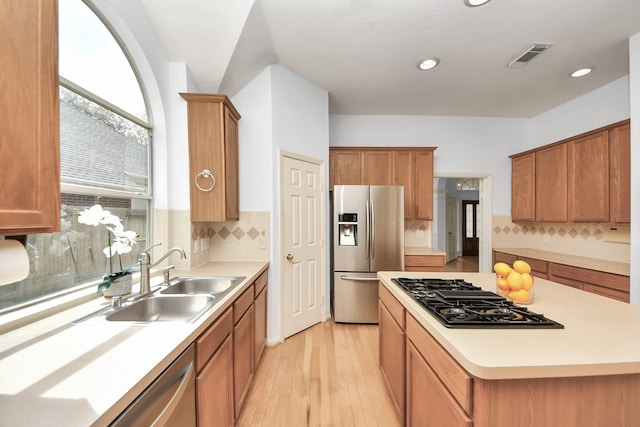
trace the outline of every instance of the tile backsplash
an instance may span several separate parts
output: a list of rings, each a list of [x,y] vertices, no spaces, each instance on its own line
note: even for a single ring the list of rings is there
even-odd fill
[[[530,248],[573,255],[604,259],[628,263],[630,259],[629,226],[618,226],[614,227],[605,224],[583,223],[513,223],[510,216],[493,216],[493,248]]]

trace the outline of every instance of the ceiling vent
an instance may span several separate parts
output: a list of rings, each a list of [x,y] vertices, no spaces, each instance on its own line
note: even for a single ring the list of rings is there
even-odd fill
[[[507,65],[508,67],[515,68],[521,68],[528,64],[532,60],[546,50],[552,47],[553,43],[534,43],[521,52],[512,59]]]

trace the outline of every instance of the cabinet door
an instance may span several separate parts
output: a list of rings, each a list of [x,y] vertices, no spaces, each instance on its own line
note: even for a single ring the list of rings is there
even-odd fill
[[[406,377],[407,381],[407,401],[406,426],[439,427],[472,427],[472,421],[447,390],[417,349],[408,340],[407,347]]]
[[[233,334],[234,344],[233,364],[234,386],[235,417],[238,417],[246,399],[250,386],[254,371],[254,307],[252,303],[249,308],[235,325]]]
[[[604,131],[599,133],[568,142],[568,221],[573,222],[609,222],[609,161],[608,132]]]
[[[567,144],[563,143],[536,151],[535,170],[535,199],[536,221],[559,222],[567,222]]]
[[[0,75],[0,114],[2,118],[2,129],[0,133],[0,150],[2,154],[2,167],[0,171],[0,235],[46,233],[60,231],[60,193],[59,88],[57,36],[57,1],[33,1],[5,0],[0,7],[0,42],[2,46],[2,71]]]
[[[391,151],[368,151],[364,153],[364,179],[363,184],[368,185],[391,185],[393,180],[392,172],[393,156]]]
[[[397,415],[402,423],[404,419],[405,401],[404,377],[405,373],[405,337],[404,332],[401,327],[397,324],[389,311],[384,304],[380,300],[379,305],[379,356],[380,368],[393,398],[393,402]]]
[[[415,219],[422,220],[433,220],[433,164],[434,162],[433,151],[415,151],[414,156],[415,190],[414,197],[414,201],[416,208],[416,212]]]
[[[224,165],[225,171],[225,200],[226,220],[239,220],[239,182],[238,125],[238,121],[236,117],[229,108],[225,107],[225,123],[224,127],[225,131],[225,161]]]
[[[414,219],[415,215],[414,188],[414,153],[410,151],[396,151],[394,154],[394,162],[393,166],[394,174],[393,185],[404,186],[404,213],[405,219]]]
[[[523,155],[512,158],[511,201],[511,207],[512,221],[535,221],[535,153],[531,152]]]
[[[627,124],[617,127],[609,131],[609,161],[610,183],[610,215],[609,220],[613,223],[630,223],[630,201],[631,187],[630,168],[631,164],[630,157],[630,124]]]
[[[358,185],[362,184],[363,174],[363,153],[359,150],[330,150],[331,159],[330,159],[333,181],[331,184],[331,189],[335,185]]]
[[[255,318],[255,369],[256,371],[265,348],[267,332],[267,289],[265,286],[256,297],[254,302]]]
[[[229,334],[196,378],[197,410],[197,421],[199,427],[226,427],[234,425],[233,375],[233,357],[232,338]]]

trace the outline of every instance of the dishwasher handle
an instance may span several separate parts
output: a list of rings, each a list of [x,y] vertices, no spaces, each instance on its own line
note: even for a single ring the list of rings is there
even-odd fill
[[[187,397],[185,395],[189,392],[193,393],[193,388],[192,386],[195,382],[195,365],[193,360],[191,360],[180,373],[173,378],[175,382],[171,384],[167,384],[167,387],[175,390],[170,400],[155,421],[151,425],[151,427],[158,427],[171,426],[170,422],[174,419],[177,412]]]

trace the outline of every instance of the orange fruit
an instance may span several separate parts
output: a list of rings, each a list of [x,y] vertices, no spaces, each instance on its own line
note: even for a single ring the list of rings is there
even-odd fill
[[[523,273],[522,275],[523,281],[523,285],[522,289],[529,291],[532,289],[533,285],[533,277],[528,273]]]
[[[508,295],[508,297],[517,303],[524,303],[529,302],[530,296],[529,297],[529,292],[523,289],[522,289],[515,291],[511,291]]]
[[[511,272],[511,267],[507,264],[503,262],[497,262],[494,266],[494,271],[499,275],[505,277]]]
[[[510,289],[508,285],[507,280],[503,278],[499,278],[496,283],[498,288],[504,291],[508,291]]]
[[[519,273],[523,274],[524,273],[530,273],[531,269],[530,265],[526,262],[521,260],[516,260],[513,264],[513,268]]]
[[[518,291],[519,290],[523,287],[524,283],[522,276],[520,273],[513,271],[507,278],[507,283],[510,289],[514,291]]]

